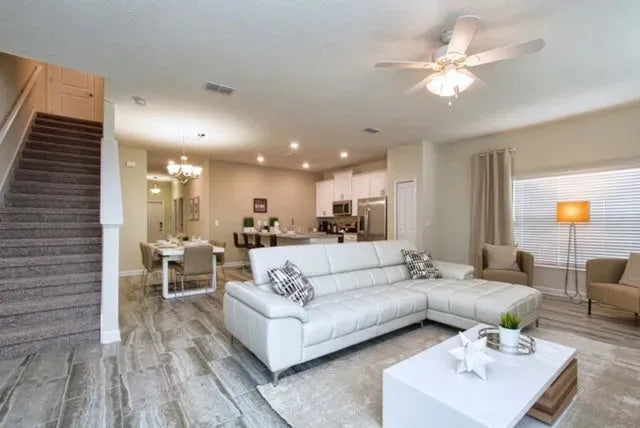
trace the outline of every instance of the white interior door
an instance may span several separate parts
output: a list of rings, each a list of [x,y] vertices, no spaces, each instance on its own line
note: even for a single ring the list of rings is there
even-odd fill
[[[416,224],[417,214],[416,191],[416,185],[415,180],[396,182],[395,196],[396,202],[396,239],[405,239],[416,244],[417,240],[417,229]]]
[[[147,225],[148,229],[147,238],[147,242],[154,242],[160,239],[164,239],[166,234],[165,232],[164,217],[164,205],[162,201],[147,201]]]

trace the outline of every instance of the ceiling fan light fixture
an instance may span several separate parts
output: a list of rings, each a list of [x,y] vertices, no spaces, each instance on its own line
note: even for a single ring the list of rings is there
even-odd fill
[[[447,66],[443,71],[430,75],[427,81],[426,86],[427,89],[434,94],[444,97],[450,97],[455,96],[468,88],[474,81],[473,76],[459,70],[454,66]]]

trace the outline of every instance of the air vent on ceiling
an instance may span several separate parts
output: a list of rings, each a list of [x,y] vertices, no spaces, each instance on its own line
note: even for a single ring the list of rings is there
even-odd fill
[[[371,134],[375,134],[381,131],[380,130],[380,129],[369,127],[368,127],[363,130],[363,131]]]
[[[212,82],[207,82],[205,88],[208,90],[219,93],[225,95],[231,95],[235,90],[236,89],[230,87],[219,84]]]

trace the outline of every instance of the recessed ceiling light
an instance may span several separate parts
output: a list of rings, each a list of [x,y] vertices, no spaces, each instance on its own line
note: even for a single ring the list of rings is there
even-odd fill
[[[303,162],[302,167],[305,169],[309,169],[310,165],[308,162]]]
[[[257,162],[262,163],[263,163],[265,159],[264,158],[262,155],[258,155],[257,160],[256,158]]]
[[[144,106],[146,105],[146,101],[145,99],[141,97],[136,95],[137,96],[132,96],[132,98],[137,105]]]
[[[344,159],[348,158],[349,155],[348,152],[344,151],[341,151],[340,154],[340,158]]]
[[[291,149],[296,150],[299,148],[299,143],[295,141],[294,141],[290,143],[289,146]]]

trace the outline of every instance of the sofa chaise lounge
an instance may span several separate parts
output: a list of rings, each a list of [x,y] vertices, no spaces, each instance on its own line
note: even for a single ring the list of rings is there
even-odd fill
[[[294,246],[252,249],[249,254],[254,279],[253,283],[233,282],[226,283],[224,302],[224,318],[228,331],[244,345],[272,371],[274,385],[280,373],[290,367],[423,320],[428,319],[463,329],[469,328],[480,322],[497,326],[502,312],[512,311],[521,315],[523,327],[538,320],[541,301],[541,292],[530,287],[472,278],[474,267],[446,262],[433,262],[443,275],[442,279],[412,280],[401,254],[401,249],[410,249],[414,246],[405,240],[339,244]],[[303,307],[275,293],[266,270],[284,265],[287,259],[296,264],[314,286],[315,298]]]

